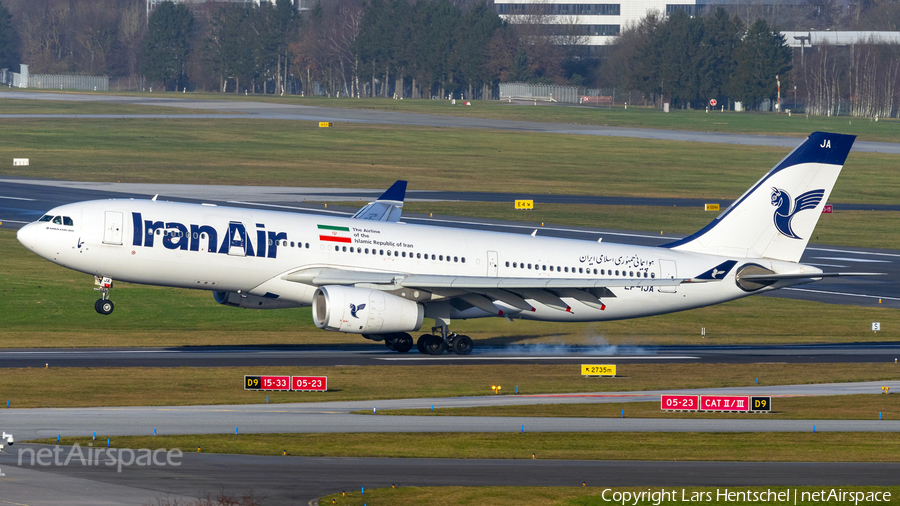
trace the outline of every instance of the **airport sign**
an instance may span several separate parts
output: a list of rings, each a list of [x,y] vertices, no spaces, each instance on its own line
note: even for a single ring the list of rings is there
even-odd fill
[[[293,376],[291,379],[291,389],[294,391],[327,391],[327,376]]]
[[[694,411],[698,410],[699,404],[698,396],[694,395],[661,395],[661,409],[666,411],[673,410],[689,410]]]
[[[534,205],[533,200],[515,200],[515,210],[534,210]]]
[[[244,380],[244,386],[245,390],[283,391],[289,391],[291,386],[291,376],[253,376],[245,375]]]
[[[748,396],[700,396],[700,411],[749,411],[750,402]]]
[[[750,398],[750,410],[754,412],[771,412],[771,397],[767,396],[754,396]]]
[[[719,211],[721,206],[717,203],[708,203],[706,204],[705,205],[705,211]]]
[[[612,377],[616,376],[616,365],[612,364],[601,365],[591,364],[582,364],[581,369],[583,376],[599,376]]]

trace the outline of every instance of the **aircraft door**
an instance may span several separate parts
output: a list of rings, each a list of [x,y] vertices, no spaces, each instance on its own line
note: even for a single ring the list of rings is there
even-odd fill
[[[105,211],[105,217],[103,241],[104,244],[121,245],[123,233],[122,229],[123,223],[123,213],[114,211]]]
[[[246,256],[247,244],[247,238],[245,229],[242,223],[238,222],[231,222],[229,225],[229,242],[228,255],[233,256]]]
[[[493,251],[488,251],[488,270],[487,275],[490,277],[498,277],[498,256],[497,252]]]
[[[675,279],[677,276],[677,267],[675,261],[671,260],[660,260],[660,279]],[[665,286],[659,288],[659,292],[666,293],[676,293],[678,287],[674,286]]]

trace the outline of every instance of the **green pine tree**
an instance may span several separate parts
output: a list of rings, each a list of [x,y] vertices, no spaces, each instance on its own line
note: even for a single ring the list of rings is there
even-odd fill
[[[148,31],[143,43],[142,52],[142,72],[151,82],[162,81],[166,89],[174,90],[187,84],[185,65],[190,48],[190,41],[194,17],[186,5],[167,1],[160,4],[150,16],[148,24]]]

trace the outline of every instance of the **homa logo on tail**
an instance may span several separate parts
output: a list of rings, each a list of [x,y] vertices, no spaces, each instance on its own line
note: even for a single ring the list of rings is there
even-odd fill
[[[366,306],[366,304],[361,304],[357,306],[357,305],[351,303],[350,308],[351,316],[358,319],[357,312],[364,310]]]
[[[778,231],[782,234],[790,238],[797,239],[802,239],[791,229],[791,221],[796,214],[800,211],[816,208],[822,200],[824,196],[824,189],[812,190],[802,194],[792,201],[790,195],[784,190],[772,187],[771,202],[776,208],[774,215],[774,223]]]

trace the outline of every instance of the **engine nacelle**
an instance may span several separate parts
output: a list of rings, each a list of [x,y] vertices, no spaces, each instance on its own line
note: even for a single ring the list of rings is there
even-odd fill
[[[313,297],[313,321],[318,328],[326,330],[360,334],[373,334],[416,331],[421,327],[424,316],[424,307],[416,302],[377,290],[340,286],[324,286],[317,289]]]
[[[302,307],[301,303],[283,299],[259,296],[234,292],[216,291],[213,293],[215,301],[220,304],[234,307],[258,309],[276,309]]]

